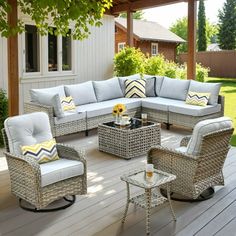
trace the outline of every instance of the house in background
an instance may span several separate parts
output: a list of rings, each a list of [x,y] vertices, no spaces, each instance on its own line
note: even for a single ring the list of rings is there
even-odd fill
[[[176,48],[180,43],[184,43],[186,41],[181,38],[172,32],[155,22],[146,21],[140,20],[133,20],[134,43],[134,47],[139,48],[143,53],[151,56],[155,56],[160,53],[164,55],[166,59],[175,61],[176,56]],[[117,53],[125,47],[127,39],[127,19],[119,17],[120,18],[115,18],[115,52]]]

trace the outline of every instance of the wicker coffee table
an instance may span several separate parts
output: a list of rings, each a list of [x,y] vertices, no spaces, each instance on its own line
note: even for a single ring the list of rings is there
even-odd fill
[[[160,144],[160,124],[151,122],[147,122],[144,126],[140,119],[132,119],[131,124],[124,127],[117,125],[113,122],[103,123],[104,124],[99,124],[98,128],[99,150],[105,152],[127,159],[131,159],[133,157],[142,155],[147,153],[150,148]]]
[[[125,175],[121,176],[121,180],[126,182],[127,190],[127,201],[124,216],[121,223],[125,223],[126,216],[128,211],[129,203],[132,203],[142,208],[146,209],[146,234],[149,235],[150,233],[150,212],[151,208],[157,207],[158,205],[162,204],[168,200],[171,212],[171,213],[175,222],[176,218],[172,206],[170,197],[169,184],[172,181],[176,179],[176,176],[159,170],[154,170],[153,178],[151,182],[146,180],[146,174],[144,169],[138,169],[140,170],[135,170]],[[130,184],[144,189],[145,193],[131,198],[130,195]],[[167,198],[161,195],[159,187],[165,183],[167,187]]]

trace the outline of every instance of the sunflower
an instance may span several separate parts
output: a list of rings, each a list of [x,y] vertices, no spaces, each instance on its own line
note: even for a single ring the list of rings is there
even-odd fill
[[[112,114],[115,115],[113,116],[124,114],[122,113],[126,111],[126,106],[123,104],[116,104],[113,108]]]

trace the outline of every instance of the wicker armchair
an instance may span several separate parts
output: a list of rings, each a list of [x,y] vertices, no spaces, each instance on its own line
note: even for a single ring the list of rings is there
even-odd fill
[[[19,198],[20,206],[24,209],[36,212],[55,211],[55,210],[64,209],[71,205],[75,202],[75,195],[87,193],[87,184],[86,161],[84,157],[84,152],[75,150],[73,147],[61,144],[56,145],[58,154],[60,158],[59,161],[72,160],[82,163],[83,167],[83,173],[79,175],[73,175],[75,176],[62,179],[42,187],[42,165],[48,165],[46,164],[40,164],[34,159],[12,151],[12,142],[16,141],[21,145],[27,145],[24,139],[21,143],[19,141],[19,137],[12,137],[9,133],[14,134],[12,127],[8,127],[7,121],[11,119],[18,121],[17,118],[19,117],[18,127],[22,129],[22,120],[26,120],[28,124],[30,119],[33,122],[41,122],[44,124],[42,128],[50,131],[50,127],[48,118],[46,114],[41,112],[8,118],[5,122],[5,129],[2,130],[6,150],[5,154],[7,161],[10,174],[11,184],[11,190],[14,195]],[[51,209],[45,209],[51,202],[63,198],[69,203],[59,207]],[[35,138],[35,129],[30,126],[26,132],[32,132]],[[27,202],[35,207],[29,207],[22,203],[22,199]],[[58,165],[58,160],[49,163],[55,163]],[[65,196],[72,196],[72,198],[68,198]],[[70,161],[71,164],[76,162]],[[17,127],[13,128],[17,130]],[[14,138],[14,141],[11,139]]]
[[[232,121],[225,117],[221,118],[213,119],[199,122],[194,129],[192,137],[184,137],[180,144],[180,148],[173,150],[159,146],[151,149],[148,154],[148,163],[154,163],[154,168],[171,173],[177,176],[176,180],[171,183],[170,188],[172,193],[175,193],[173,199],[186,201],[199,200],[204,200],[210,196],[203,194],[211,189],[210,193],[214,192],[213,186],[218,185],[224,185],[224,179],[222,170],[228,151],[230,147],[229,142],[233,132]],[[210,132],[201,133],[199,127],[206,127],[206,124],[210,125],[214,123],[216,124],[219,120],[223,125],[211,126]],[[181,195],[181,197],[176,199],[176,195]]]

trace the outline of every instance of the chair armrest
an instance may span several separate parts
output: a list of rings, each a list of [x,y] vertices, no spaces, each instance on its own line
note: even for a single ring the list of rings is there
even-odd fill
[[[18,175],[22,175],[22,177],[18,176],[20,177],[15,178],[16,181],[21,181],[26,175],[27,174],[33,180],[31,181],[37,183],[37,186],[40,187],[41,185],[41,175],[40,164],[35,159],[25,156],[21,155],[17,155],[7,152],[3,153],[5,154],[7,159],[9,172],[10,172],[10,175],[16,175],[16,169]]]
[[[76,160],[83,162],[86,166],[85,152],[82,150],[76,150],[76,148],[72,146],[58,143],[56,144],[59,157],[67,159]]]
[[[195,161],[198,159],[198,156],[195,156],[183,153],[179,151],[173,150],[175,149],[169,149],[161,146],[158,146],[151,148],[148,153],[148,160],[147,158],[148,163],[152,163],[153,162],[153,158],[157,159],[160,158],[166,158],[166,157],[179,159],[183,159],[196,162]]]
[[[218,98],[218,104],[221,104],[221,108],[222,116],[224,116],[224,112],[225,102],[225,97],[223,95],[219,95]]]
[[[191,135],[187,136],[186,136],[181,140],[180,145],[181,146],[187,147],[188,144],[191,138]]]
[[[25,103],[24,104],[24,111],[25,113],[40,112],[40,111],[44,112],[48,114],[50,121],[54,116],[53,107],[51,106],[47,106],[45,105],[32,102],[27,102]]]

